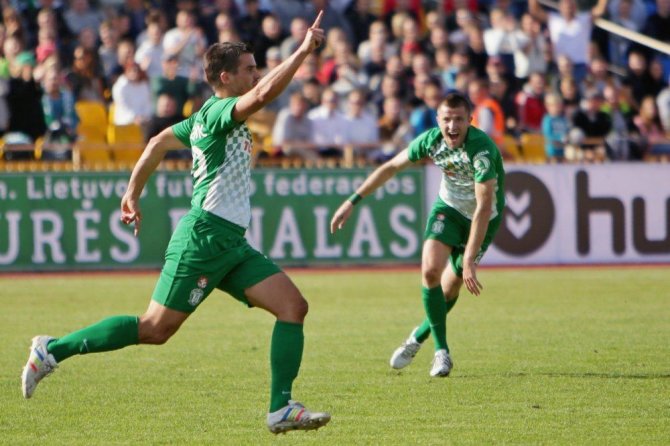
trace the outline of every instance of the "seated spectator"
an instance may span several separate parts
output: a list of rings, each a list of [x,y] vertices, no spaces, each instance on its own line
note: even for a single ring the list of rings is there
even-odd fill
[[[75,110],[75,103],[73,94],[64,85],[57,69],[52,68],[47,71],[43,80],[44,93],[42,97],[42,104],[47,130],[45,135],[42,159],[49,160],[72,160],[72,145],[77,139],[77,126],[79,119]]]
[[[185,103],[196,93],[197,87],[197,82],[192,78],[188,78],[178,75],[178,59],[176,55],[163,54],[162,69],[162,76],[151,78],[150,84],[152,96],[152,104],[155,106],[158,97],[162,94],[167,94],[175,99],[178,112],[181,114]]]
[[[557,92],[563,99],[564,111],[567,118],[571,121],[573,115],[579,108],[581,100],[581,96],[575,80],[573,77],[565,77],[559,83]]]
[[[569,124],[563,112],[563,104],[559,95],[552,93],[545,96],[544,101],[547,112],[542,119],[542,132],[545,142],[545,151],[549,162],[562,162],[564,158],[564,148],[567,141],[569,128]]]
[[[106,20],[100,24],[99,29],[100,46],[97,50],[102,71],[106,79],[111,79],[113,76],[115,71],[118,71],[118,62],[117,58],[119,39],[118,31],[111,20]]]
[[[164,50],[163,47],[163,31],[161,21],[161,16],[158,14],[150,14],[147,18],[147,22],[146,37],[138,47],[135,53],[135,60],[150,79],[156,77],[161,76],[163,72],[162,63]]]
[[[409,121],[415,136],[416,136],[432,128],[437,127],[437,110],[443,98],[442,88],[435,82],[429,82],[424,88],[421,95],[423,103],[412,111],[410,115]]]
[[[310,139],[317,147],[318,152],[321,157],[328,158],[339,158],[342,154],[342,146],[346,141],[346,121],[343,114],[338,110],[338,98],[336,93],[330,88],[326,88],[323,92],[321,98],[321,105],[313,109],[308,113],[308,117],[312,124],[312,135]]]
[[[637,129],[644,139],[643,146],[643,153],[645,154],[649,152],[653,146],[660,144],[666,143],[665,134],[661,125],[656,106],[656,102],[654,96],[645,96],[641,101],[639,111],[633,120]]]
[[[87,28],[94,29],[98,29],[98,27],[103,20],[102,15],[97,8],[92,8],[88,0],[71,0],[69,3],[69,7],[64,14],[64,19],[71,34],[75,35],[79,35],[82,30]]]
[[[306,161],[314,162],[318,160],[318,155],[311,142],[312,134],[312,120],[307,118],[308,103],[301,91],[291,94],[288,107],[281,109],[275,121],[272,132],[272,144],[276,147],[285,155],[291,157],[297,156]]]
[[[612,83],[604,87],[603,92],[605,103],[601,110],[608,114],[612,123],[612,127],[610,132],[606,138],[608,157],[613,160],[625,161],[630,160],[641,160],[642,158],[640,135],[633,121],[633,114],[630,105],[623,102],[617,85]]]
[[[633,97],[636,101],[640,101],[643,98],[650,95],[654,96],[657,92],[655,88],[656,84],[650,74],[648,68],[647,58],[641,50],[633,50],[629,53],[628,60],[627,75],[624,81],[627,84],[632,88]]]
[[[387,60],[396,54],[397,50],[397,46],[389,40],[389,34],[386,26],[384,22],[380,20],[373,22],[370,26],[368,39],[360,44],[357,48],[357,54],[361,63],[364,64],[370,61],[373,47],[382,47],[384,59]]]
[[[380,148],[371,152],[368,157],[369,161],[375,164],[381,164],[389,160],[399,152],[405,148],[413,138],[413,130],[408,120],[405,115],[402,101],[397,97],[389,97],[384,100],[383,107],[383,113],[378,121],[379,135],[381,146]]]
[[[606,159],[606,153],[605,138],[609,133],[611,129],[611,122],[609,116],[601,110],[603,96],[596,90],[590,90],[586,94],[581,108],[576,112],[572,118],[572,124],[574,128],[570,131],[569,140],[576,150],[566,153],[566,158],[571,161],[601,162]]]
[[[347,99],[347,109],[345,114],[346,132],[345,142],[354,146],[354,152],[357,157],[362,158],[362,154],[378,148],[379,138],[379,130],[377,126],[377,119],[375,115],[366,109],[367,100],[363,90],[352,90]]]
[[[281,60],[287,59],[298,47],[305,37],[310,25],[303,17],[295,17],[291,22],[289,32],[289,36],[285,38],[279,47],[280,53]]]
[[[142,72],[137,63],[131,62],[126,67],[124,73],[118,79],[112,88],[112,98],[114,105],[114,110],[113,123],[116,125],[127,125],[132,124],[143,125],[148,121],[152,114],[151,89],[145,74]]]
[[[178,75],[189,78],[192,71],[197,71],[198,75],[202,75],[202,67],[201,58],[205,51],[207,44],[204,34],[201,28],[197,26],[196,17],[194,12],[185,10],[181,10],[177,14],[175,27],[167,31],[163,39],[163,45],[165,53],[169,55],[176,55],[178,62]]]
[[[164,129],[173,125],[183,120],[181,112],[178,108],[176,99],[167,93],[159,94],[156,104],[156,110],[148,120],[144,129],[145,140],[148,142],[150,138],[158,134]],[[190,149],[185,148],[182,150],[171,150],[166,153],[165,159],[191,159],[191,154]]]

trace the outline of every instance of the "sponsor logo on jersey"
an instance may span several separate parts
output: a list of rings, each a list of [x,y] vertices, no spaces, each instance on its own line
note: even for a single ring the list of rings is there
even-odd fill
[[[199,123],[195,123],[193,127],[190,136],[190,140],[192,141],[196,141],[207,136],[208,136],[208,134],[204,132],[204,128],[203,124]]]
[[[203,290],[199,288],[194,288],[196,289],[191,290],[188,301],[190,305],[195,307],[196,306],[201,302],[204,296],[204,292]]]

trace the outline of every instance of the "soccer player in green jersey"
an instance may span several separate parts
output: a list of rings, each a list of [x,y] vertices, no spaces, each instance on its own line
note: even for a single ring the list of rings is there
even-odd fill
[[[251,49],[244,43],[218,43],[211,46],[204,55],[204,72],[215,94],[190,118],[164,130],[150,141],[133,171],[125,194],[121,201],[122,221],[127,224],[134,223],[136,236],[142,221],[139,199],[145,184],[169,149],[190,146],[193,154],[192,180],[194,186],[191,209],[178,223],[166,251],[165,262],[147,310],[142,316],[115,316],[57,339],[46,336],[36,336],[31,345],[29,359],[21,376],[24,398],[30,398],[41,379],[50,373],[64,360],[74,355],[114,350],[135,344],[164,344],[215,288],[221,289],[247,305],[261,308],[276,316],[270,349],[271,379],[270,405],[267,420],[268,429],[274,433],[297,429],[306,430],[319,428],[330,421],[330,414],[311,412],[291,398],[293,381],[297,376],[301,362],[304,342],[303,324],[308,308],[307,302],[294,284],[277,265],[249,246],[244,236],[250,221],[250,193],[251,135],[244,121],[278,96],[286,87],[305,58],[324,41],[324,31],[319,27],[324,12],[320,12],[299,48],[288,58],[264,77],[260,77]]]
[[[412,141],[409,147],[375,170],[348,200],[341,205],[331,220],[331,234],[341,228],[351,215],[355,204],[381,186],[398,172],[418,161],[428,158],[443,171],[439,194],[430,213],[425,230],[421,265],[423,302],[427,317],[392,355],[390,363],[393,368],[400,369],[409,365],[424,341],[432,334],[435,346],[435,353],[430,375],[436,377],[448,376],[453,366],[447,342],[446,327],[447,314],[455,304],[463,283],[470,293],[478,296],[483,288],[477,277],[475,269],[498,229],[504,205],[504,172],[500,153],[493,141],[482,131],[470,125],[472,118],[472,110],[468,99],[459,93],[449,93],[437,109],[438,127],[426,131]]]

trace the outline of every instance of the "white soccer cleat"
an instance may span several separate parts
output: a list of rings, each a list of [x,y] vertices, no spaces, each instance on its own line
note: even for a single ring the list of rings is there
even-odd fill
[[[446,350],[442,349],[435,352],[431,370],[430,375],[434,377],[444,377],[448,376],[450,372],[453,367],[453,363],[449,354]]]
[[[58,365],[54,357],[46,351],[48,342],[54,338],[47,336],[37,336],[32,339],[28,361],[25,366],[22,373],[22,390],[24,398],[28,399],[32,396],[38,383],[45,377],[52,373]]]
[[[311,412],[298,402],[291,400],[288,405],[278,410],[267,415],[267,424],[269,431],[275,434],[285,433],[292,430],[315,430],[327,424],[331,420],[331,415],[327,413]]]
[[[407,340],[399,347],[394,352],[390,360],[390,366],[395,369],[401,369],[409,365],[421,347],[421,343],[418,342],[414,336],[415,329]]]

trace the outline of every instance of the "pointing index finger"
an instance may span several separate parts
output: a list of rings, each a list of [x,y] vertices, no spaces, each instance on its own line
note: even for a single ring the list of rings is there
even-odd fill
[[[322,18],[323,14],[323,10],[320,10],[318,15],[315,20],[312,26],[312,28],[319,28]]]

